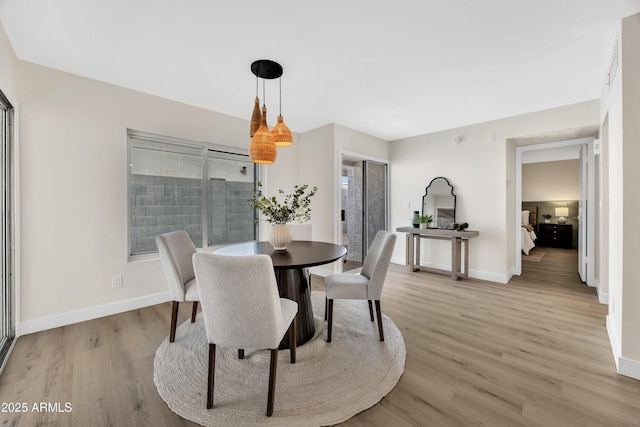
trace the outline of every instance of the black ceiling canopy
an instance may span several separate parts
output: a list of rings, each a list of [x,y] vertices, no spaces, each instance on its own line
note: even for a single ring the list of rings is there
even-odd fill
[[[260,78],[267,79],[273,79],[281,77],[283,73],[283,69],[281,65],[274,61],[263,59],[255,61],[251,65],[251,70],[253,74]]]

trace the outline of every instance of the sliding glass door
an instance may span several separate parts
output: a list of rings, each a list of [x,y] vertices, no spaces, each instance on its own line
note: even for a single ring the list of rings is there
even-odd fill
[[[14,321],[13,272],[13,212],[12,157],[12,130],[13,108],[4,95],[0,91],[0,141],[2,148],[1,171],[2,191],[0,203],[1,204],[0,233],[2,237],[2,286],[0,290],[0,304],[1,308],[0,319],[0,370],[4,366],[15,335]]]
[[[366,190],[364,194],[365,216],[366,237],[365,248],[369,248],[378,231],[387,229],[387,165],[372,161],[364,161],[365,181],[365,186]],[[367,251],[365,249],[365,257]]]
[[[356,268],[361,267],[369,247],[378,230],[387,230],[387,198],[387,165],[385,164],[352,156],[343,156],[342,161],[341,201],[342,211],[342,236],[341,243],[348,248],[344,269],[346,271]]]

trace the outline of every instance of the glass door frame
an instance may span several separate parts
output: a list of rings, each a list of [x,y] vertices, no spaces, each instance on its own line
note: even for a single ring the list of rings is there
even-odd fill
[[[338,166],[337,170],[338,174],[337,180],[338,184],[338,215],[336,219],[337,241],[341,243],[342,227],[342,211],[346,208],[343,204],[342,197],[342,172],[343,160],[363,162],[363,191],[362,206],[364,214],[362,224],[362,260],[363,262],[370,243],[368,233],[368,219],[366,214],[367,198],[365,188],[367,184],[367,163],[373,163],[385,166],[384,190],[385,194],[385,198],[384,229],[388,230],[389,224],[389,161],[359,153],[340,150],[338,154]]]
[[[2,208],[0,212],[2,241],[2,286],[0,290],[0,302],[1,306],[0,317],[0,373],[3,370],[15,340],[15,294],[14,271],[15,267],[14,258],[15,237],[14,230],[15,217],[13,158],[14,110],[11,104],[0,90],[0,139],[2,162],[2,195],[0,202]]]

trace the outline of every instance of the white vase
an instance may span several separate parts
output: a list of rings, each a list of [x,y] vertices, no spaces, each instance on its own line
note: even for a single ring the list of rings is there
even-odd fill
[[[419,228],[422,229],[427,229],[428,227],[428,223],[420,223]]]
[[[271,243],[275,250],[286,250],[293,238],[292,232],[286,224],[275,224],[269,232],[268,239],[270,243]]]

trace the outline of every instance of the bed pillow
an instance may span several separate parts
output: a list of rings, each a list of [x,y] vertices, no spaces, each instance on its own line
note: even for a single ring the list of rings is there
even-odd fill
[[[529,224],[529,217],[530,211],[526,210],[523,210],[521,213],[521,224],[524,225]]]

